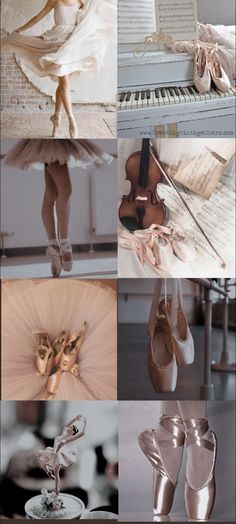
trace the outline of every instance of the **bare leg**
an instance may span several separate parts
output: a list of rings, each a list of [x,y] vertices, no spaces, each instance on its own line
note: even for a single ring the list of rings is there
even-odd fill
[[[58,195],[56,202],[56,208],[58,223],[59,234],[61,239],[67,239],[69,230],[70,208],[70,203],[72,188],[68,168],[66,164],[62,166],[57,163],[48,165],[48,170],[53,181],[56,187]],[[64,259],[70,261],[72,257],[70,253],[63,255]]]
[[[67,76],[60,77],[59,80],[59,93],[63,104],[67,115],[69,120],[69,129],[71,138],[77,138],[78,131],[75,119],[73,115],[72,104],[70,90],[70,82],[69,75],[65,75]]]
[[[55,110],[55,114],[61,115],[63,104],[61,96],[61,89],[59,83],[56,91],[56,95]]]
[[[57,201],[58,193],[57,188],[51,176],[47,166],[45,166],[45,190],[42,207],[41,213],[43,222],[49,241],[57,238],[56,232],[54,212],[55,205],[56,199]]]
[[[60,472],[61,466],[59,465],[60,466],[56,466],[54,471],[55,473],[55,490],[57,495],[61,494],[60,493]]]
[[[72,105],[71,97],[70,92],[70,84],[69,75],[65,75],[67,76],[59,77],[58,100],[59,102],[59,95],[64,106],[66,113],[68,117],[73,116]]]

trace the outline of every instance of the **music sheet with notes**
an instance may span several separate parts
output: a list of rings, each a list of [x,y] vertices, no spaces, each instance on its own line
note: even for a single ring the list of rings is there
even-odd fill
[[[119,0],[118,5],[118,43],[140,43],[144,42],[146,36],[154,31],[156,27],[155,18],[155,9],[154,0]]]
[[[174,37],[177,40],[191,40],[197,36],[197,7],[196,0],[156,0],[156,28],[157,32],[163,32]]]
[[[163,31],[174,36],[178,40],[187,39],[191,39],[196,36],[197,26],[197,9],[196,0],[119,0],[118,5],[118,40],[119,44],[127,44],[144,43],[145,37],[156,31]]]

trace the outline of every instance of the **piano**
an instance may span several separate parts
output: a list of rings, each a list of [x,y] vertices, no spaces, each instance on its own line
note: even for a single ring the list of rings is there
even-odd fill
[[[118,137],[123,138],[138,137],[142,138],[149,137],[199,137],[234,136],[235,130],[235,86],[226,93],[222,93],[213,86],[207,94],[199,94],[193,83],[193,60],[190,56],[165,50],[152,50],[141,53],[137,56],[128,51],[119,51],[118,64],[118,91],[117,102],[118,124]]]

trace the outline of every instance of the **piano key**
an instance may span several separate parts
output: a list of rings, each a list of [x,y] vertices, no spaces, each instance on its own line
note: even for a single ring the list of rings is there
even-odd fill
[[[127,92],[125,96],[125,100],[126,102],[130,100],[131,94],[130,90],[129,92]]]
[[[127,93],[123,92],[119,95],[119,102],[123,103],[121,102],[123,102],[125,98],[125,94]]]
[[[172,89],[171,88],[167,88],[166,90],[166,94],[167,100],[164,101],[166,101],[166,105],[169,104],[174,104],[175,102],[175,100]]]
[[[186,99],[187,102],[190,102],[191,101],[190,97],[190,93],[188,92],[187,87],[185,87],[183,88],[184,92],[184,95]]]
[[[195,101],[195,97],[193,93],[192,94],[191,86],[189,86],[186,88],[188,92],[190,97],[190,101],[194,101],[193,102]]]
[[[154,92],[155,94],[155,96],[158,100],[160,96],[159,94],[159,90],[157,87]]]
[[[138,101],[139,99],[140,94],[139,91],[136,91],[135,94],[135,100]]]
[[[143,101],[145,98],[145,94],[146,92],[145,91],[141,91],[141,100]]]
[[[203,99],[201,95],[195,86],[191,86],[193,94],[194,94],[196,101],[202,101]],[[205,97],[204,98],[205,100]]]
[[[151,90],[152,102],[153,107],[158,107],[159,105],[159,96],[157,98],[156,93],[156,89],[152,91]],[[157,94],[159,95],[159,93]]]
[[[151,93],[149,89],[147,91],[147,99],[150,99],[151,97]]]

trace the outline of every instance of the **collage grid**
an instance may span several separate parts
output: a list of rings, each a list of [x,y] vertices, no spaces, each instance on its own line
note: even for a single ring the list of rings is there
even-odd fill
[[[235,2],[231,0],[34,0],[1,0],[1,372],[1,421],[0,512],[2,522],[11,519],[120,521],[125,522],[187,522],[192,521],[235,522],[235,375],[236,367],[235,188],[235,48]]]

